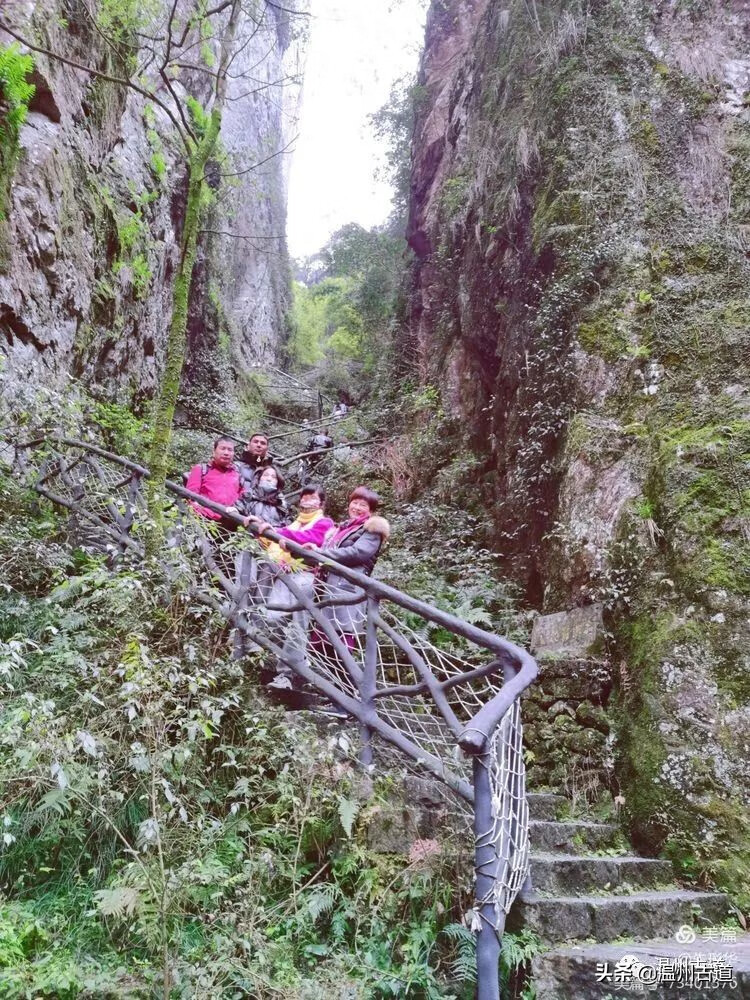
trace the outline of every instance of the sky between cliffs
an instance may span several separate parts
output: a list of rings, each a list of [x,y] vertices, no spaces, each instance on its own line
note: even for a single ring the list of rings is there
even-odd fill
[[[393,81],[416,69],[423,37],[425,0],[311,0],[312,21],[300,120],[290,173],[288,224],[287,231],[290,253],[299,258],[315,253],[338,228],[351,221],[368,228],[383,222],[390,211],[391,193],[390,185],[374,179],[373,173],[382,155],[366,118],[386,103]]]

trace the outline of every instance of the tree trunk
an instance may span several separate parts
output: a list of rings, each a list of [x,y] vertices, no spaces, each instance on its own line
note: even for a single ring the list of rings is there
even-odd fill
[[[240,12],[239,0],[234,1],[222,44],[214,105],[206,129],[188,159],[188,196],[181,242],[181,257],[173,293],[173,309],[167,345],[165,368],[159,394],[154,405],[154,422],[149,457],[150,476],[147,495],[151,525],[147,537],[147,552],[152,555],[163,539],[164,484],[166,479],[174,416],[185,356],[189,299],[202,213],[203,196],[207,187],[204,175],[207,162],[217,151],[224,102],[226,95],[226,76]]]

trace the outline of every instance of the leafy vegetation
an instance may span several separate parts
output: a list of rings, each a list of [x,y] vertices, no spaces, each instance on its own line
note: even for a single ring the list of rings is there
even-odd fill
[[[0,106],[2,113],[0,120],[0,144],[7,149],[17,140],[18,132],[26,117],[29,103],[36,89],[33,84],[28,83],[27,79],[33,68],[33,59],[30,55],[19,53],[18,44],[0,47]]]
[[[295,282],[291,334],[287,350],[292,362],[325,391],[335,396],[342,391],[359,400],[372,396],[372,377],[386,378],[394,359],[394,332],[404,272],[404,249],[402,236],[389,228],[369,230],[352,223],[337,232],[323,249],[304,264],[306,283]]]
[[[11,179],[17,156],[19,130],[27,115],[29,103],[35,92],[35,87],[26,80],[33,68],[33,57],[20,53],[17,44],[6,46],[0,46],[0,269],[3,263],[3,258],[7,252],[4,233]]]
[[[0,854],[0,992],[10,997],[194,996],[196,991],[267,997],[327,997],[347,981],[354,997],[468,998],[473,993],[471,938],[455,928],[468,902],[471,866],[446,842],[441,851],[409,859],[369,853],[362,830],[378,798],[365,802],[346,736],[317,730],[270,707],[230,652],[225,623],[188,597],[179,563],[169,572],[123,566],[112,575],[95,556],[67,548],[68,525],[5,477],[1,484],[0,554],[6,568],[0,615],[0,745],[0,812],[3,842]],[[101,412],[118,433],[130,433],[112,411]]]

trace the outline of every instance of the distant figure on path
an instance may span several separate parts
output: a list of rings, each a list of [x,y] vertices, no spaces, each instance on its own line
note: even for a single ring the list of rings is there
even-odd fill
[[[317,432],[309,441],[307,447],[307,451],[323,450],[333,447],[333,440],[330,436],[328,427]],[[321,456],[309,456],[313,458],[317,459]]]
[[[306,452],[323,451],[332,448],[334,443],[330,436],[329,429],[327,429],[317,431],[311,438],[306,447]],[[314,473],[314,470],[324,456],[321,454],[308,454],[300,460],[299,467],[299,474],[301,483],[306,483]]]

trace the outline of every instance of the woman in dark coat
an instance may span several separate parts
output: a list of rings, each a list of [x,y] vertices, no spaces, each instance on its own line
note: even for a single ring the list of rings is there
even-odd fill
[[[236,512],[244,517],[249,516],[259,519],[275,529],[287,523],[290,519],[283,494],[284,480],[280,473],[271,465],[262,470],[260,474],[253,482],[252,487],[245,492],[235,504]]]
[[[364,486],[359,486],[349,496],[348,519],[340,525],[319,551],[320,555],[368,575],[372,572],[383,546],[389,537],[390,529],[388,521],[375,514],[380,502],[378,494]],[[354,646],[354,636],[362,631],[366,620],[365,595],[363,590],[337,573],[333,567],[324,567],[319,578],[326,584],[320,596],[337,599],[360,597],[360,602],[356,604],[324,608],[324,615],[342,635],[350,649]]]
[[[245,518],[258,518],[276,530],[288,522],[289,516],[283,492],[284,480],[280,473],[272,466],[267,466],[252,480],[250,485],[230,510]],[[250,604],[262,603],[270,589],[270,582],[263,588],[263,580],[258,578],[258,563],[250,549],[242,549],[236,556],[236,583],[240,586],[242,595],[238,603],[239,609],[247,609]],[[234,656],[239,659],[251,647],[243,632],[236,630],[234,644]],[[265,549],[270,544],[266,539],[260,539]]]

